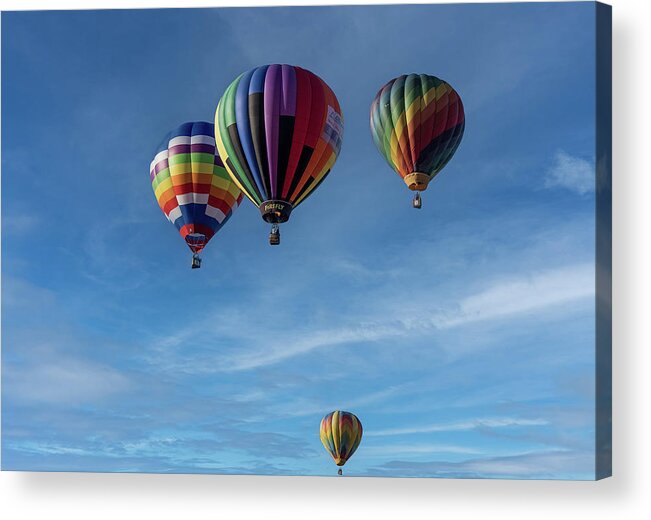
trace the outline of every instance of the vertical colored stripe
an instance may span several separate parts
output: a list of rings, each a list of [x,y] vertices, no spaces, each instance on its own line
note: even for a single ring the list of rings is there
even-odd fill
[[[301,68],[296,67],[296,93],[295,114],[294,129],[292,137],[291,149],[289,154],[285,178],[283,184],[282,197],[287,198],[292,179],[296,173],[297,168],[306,139],[312,100],[309,74]]]
[[[264,114],[265,132],[267,151],[267,160],[269,175],[269,183],[270,193],[267,195],[272,199],[276,199],[277,185],[278,151],[279,133],[279,126],[280,104],[282,95],[281,74],[281,67],[278,65],[271,65],[268,69],[265,79],[264,90]]]
[[[237,123],[238,135],[243,151],[244,157],[260,193],[265,193],[265,186],[262,180],[262,176],[256,160],[255,151],[252,138],[249,114],[249,93],[251,80],[254,71],[252,70],[242,75],[235,94],[235,119]]]

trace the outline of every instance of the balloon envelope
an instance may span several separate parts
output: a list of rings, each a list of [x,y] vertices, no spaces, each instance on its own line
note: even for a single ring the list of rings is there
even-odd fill
[[[259,207],[265,221],[272,223],[286,222],[293,208],[301,204],[325,178],[335,163],[341,147],[343,132],[343,119],[337,98],[325,82],[310,71],[295,66],[274,64],[258,67],[242,74],[233,81],[220,100],[216,111],[215,122],[217,145],[229,174],[251,201]]]
[[[155,196],[161,209],[166,216],[176,227],[193,253],[199,253],[213,236],[229,219],[241,201],[243,196],[240,190],[227,173],[215,147],[214,124],[205,122],[189,122],[181,125],[169,133],[162,142],[150,166],[150,177]]]
[[[342,467],[357,449],[362,439],[363,429],[360,421],[355,415],[349,412],[341,411],[335,411],[328,414],[322,419],[320,427],[320,439],[326,449],[331,455],[337,465]]]
[[[392,79],[379,90],[371,106],[370,117],[371,133],[376,146],[388,163],[403,179],[410,189],[421,191],[426,188],[430,180],[438,174],[453,156],[461,141],[465,126],[465,114],[460,96],[448,83],[434,76],[426,75],[408,74]]]

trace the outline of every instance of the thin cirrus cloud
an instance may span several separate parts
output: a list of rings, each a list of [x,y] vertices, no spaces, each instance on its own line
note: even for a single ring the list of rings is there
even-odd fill
[[[423,462],[395,460],[370,470],[368,474],[389,476],[397,474],[414,477],[467,478],[588,478],[594,463],[593,455],[589,451],[556,449],[525,452],[511,455],[469,459],[458,462],[452,462],[443,460]]]
[[[533,312],[556,311],[562,306],[594,297],[594,267],[587,262],[510,277],[499,277],[483,289],[445,305],[442,310],[416,316],[408,313],[403,316],[387,308],[382,315],[394,315],[394,319],[380,323],[363,315],[355,317],[358,325],[318,330],[303,330],[270,342],[268,330],[264,327],[259,331],[250,327],[244,338],[246,342],[236,353],[221,352],[218,356],[201,354],[185,354],[177,351],[199,330],[214,329],[215,338],[229,332],[233,323],[237,323],[237,313],[229,313],[229,325],[223,324],[213,316],[200,328],[196,323],[155,343],[147,360],[158,369],[190,373],[239,372],[272,366],[287,360],[328,348],[402,338],[410,338],[428,335],[437,330],[441,331],[493,320],[503,320]],[[427,308],[430,292],[424,291],[419,295],[409,295],[409,308]],[[265,348],[247,348],[246,344],[258,344],[262,342]],[[391,305],[395,308],[402,308],[393,298]],[[420,296],[424,299],[420,306],[417,300]]]
[[[587,264],[577,264],[523,276],[505,279],[491,285],[487,289],[461,299],[454,311],[411,319],[400,320],[384,325],[373,323],[335,330],[326,330],[306,333],[281,344],[224,358],[221,362],[221,369],[225,371],[243,371],[273,365],[282,361],[320,349],[334,346],[364,342],[372,342],[392,338],[426,334],[432,332],[422,323],[429,323],[433,329],[445,329],[487,320],[501,319],[547,308],[557,309],[559,305],[594,296],[594,266]]]
[[[404,435],[425,433],[460,431],[466,431],[484,428],[499,428],[519,426],[545,426],[549,422],[540,418],[537,419],[503,418],[484,418],[440,424],[434,424],[419,426],[371,431],[366,434],[367,437],[374,437]]]
[[[593,265],[585,263],[566,266],[560,268],[507,279],[493,284],[485,290],[465,298],[460,302],[458,312],[438,322],[440,328],[452,327],[475,321],[495,319],[555,306],[568,302],[594,296],[595,292],[595,269]]]
[[[353,397],[343,402],[336,403],[332,402],[325,404],[313,400],[301,399],[295,399],[289,402],[270,407],[270,411],[276,414],[286,417],[299,417],[322,414],[324,410],[343,409],[354,409],[380,403],[385,403],[387,399],[397,396],[409,394],[414,392],[413,384],[392,385],[388,388],[359,397]]]
[[[28,233],[35,229],[40,224],[40,220],[37,216],[28,214],[16,214],[18,215],[6,216],[3,215],[2,222],[2,232],[7,236]]]
[[[596,173],[594,164],[584,159],[569,154],[563,151],[558,151],[555,156],[553,166],[547,170],[545,178],[545,186],[549,188],[556,187],[560,187],[584,195],[595,191],[595,185]]]
[[[462,446],[443,444],[410,444],[408,445],[386,445],[365,447],[363,453],[365,457],[379,456],[386,457],[389,452],[392,456],[407,455],[416,455],[438,453],[477,455],[483,452],[475,448]]]
[[[133,385],[129,378],[120,371],[108,366],[86,360],[69,357],[53,357],[49,359],[43,358],[38,363],[34,362],[25,367],[18,365],[6,374],[6,391],[14,399],[24,402],[37,402],[51,404],[68,405],[98,402],[104,399],[128,392],[133,389]]]

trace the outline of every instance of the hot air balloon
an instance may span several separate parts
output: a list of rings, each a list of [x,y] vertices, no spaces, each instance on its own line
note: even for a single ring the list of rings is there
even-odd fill
[[[258,67],[240,75],[230,84],[218,104],[215,119],[215,134],[218,150],[231,177],[244,193],[260,210],[263,220],[273,225],[269,243],[276,246],[280,240],[279,225],[289,219],[290,213],[314,191],[329,173],[340,151],[343,133],[343,119],[337,98],[325,82],[312,72],[295,66],[274,64]]]
[[[322,420],[320,426],[320,437],[321,441],[334,460],[337,466],[343,466],[354,453],[357,449],[361,441],[363,432],[362,424],[356,416],[349,412],[336,410],[326,415]],[[342,469],[340,468],[337,474],[342,475]]]
[[[388,163],[403,179],[410,190],[416,191],[412,206],[419,209],[422,205],[420,194],[451,159],[460,144],[464,132],[465,122],[464,108],[460,96],[448,83],[434,76],[427,75],[409,74],[391,80],[380,89],[371,105],[370,118],[371,133],[376,146]]]
[[[192,268],[199,268],[201,264],[199,254],[214,235],[228,220],[243,198],[241,191],[228,175],[216,150],[214,135],[214,124],[206,122],[189,122],[181,125],[169,133],[162,142],[150,166],[150,177],[155,196],[161,209],[166,216],[176,227],[193,254]]]

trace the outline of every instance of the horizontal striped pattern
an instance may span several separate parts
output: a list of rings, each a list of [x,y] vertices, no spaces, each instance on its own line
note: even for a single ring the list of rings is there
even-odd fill
[[[343,135],[343,119],[337,98],[325,82],[310,71],[290,65],[265,65],[241,74],[226,90],[217,107],[215,121],[217,147],[227,170],[234,181],[257,207],[270,200],[284,201],[295,207],[308,197],[329,173],[340,151]]]
[[[189,122],[181,125],[168,134],[160,145],[150,166],[150,178],[155,196],[161,209],[166,216],[176,227],[193,253],[199,253],[213,236],[228,220],[243,198],[242,193],[226,172],[223,163],[216,150],[213,124],[206,122]]]
[[[331,455],[337,466],[343,466],[354,453],[357,449],[361,441],[363,433],[363,429],[360,421],[355,415],[349,412],[336,410],[326,415],[322,420],[320,426],[320,438],[322,443],[326,449]]]
[[[432,178],[438,174],[450,160],[461,142],[465,126],[465,115],[462,101],[457,92],[446,82],[434,76],[426,75],[408,74],[391,80],[380,89],[371,105],[370,118],[370,128],[375,145],[388,163],[401,177],[417,172],[427,174]]]

